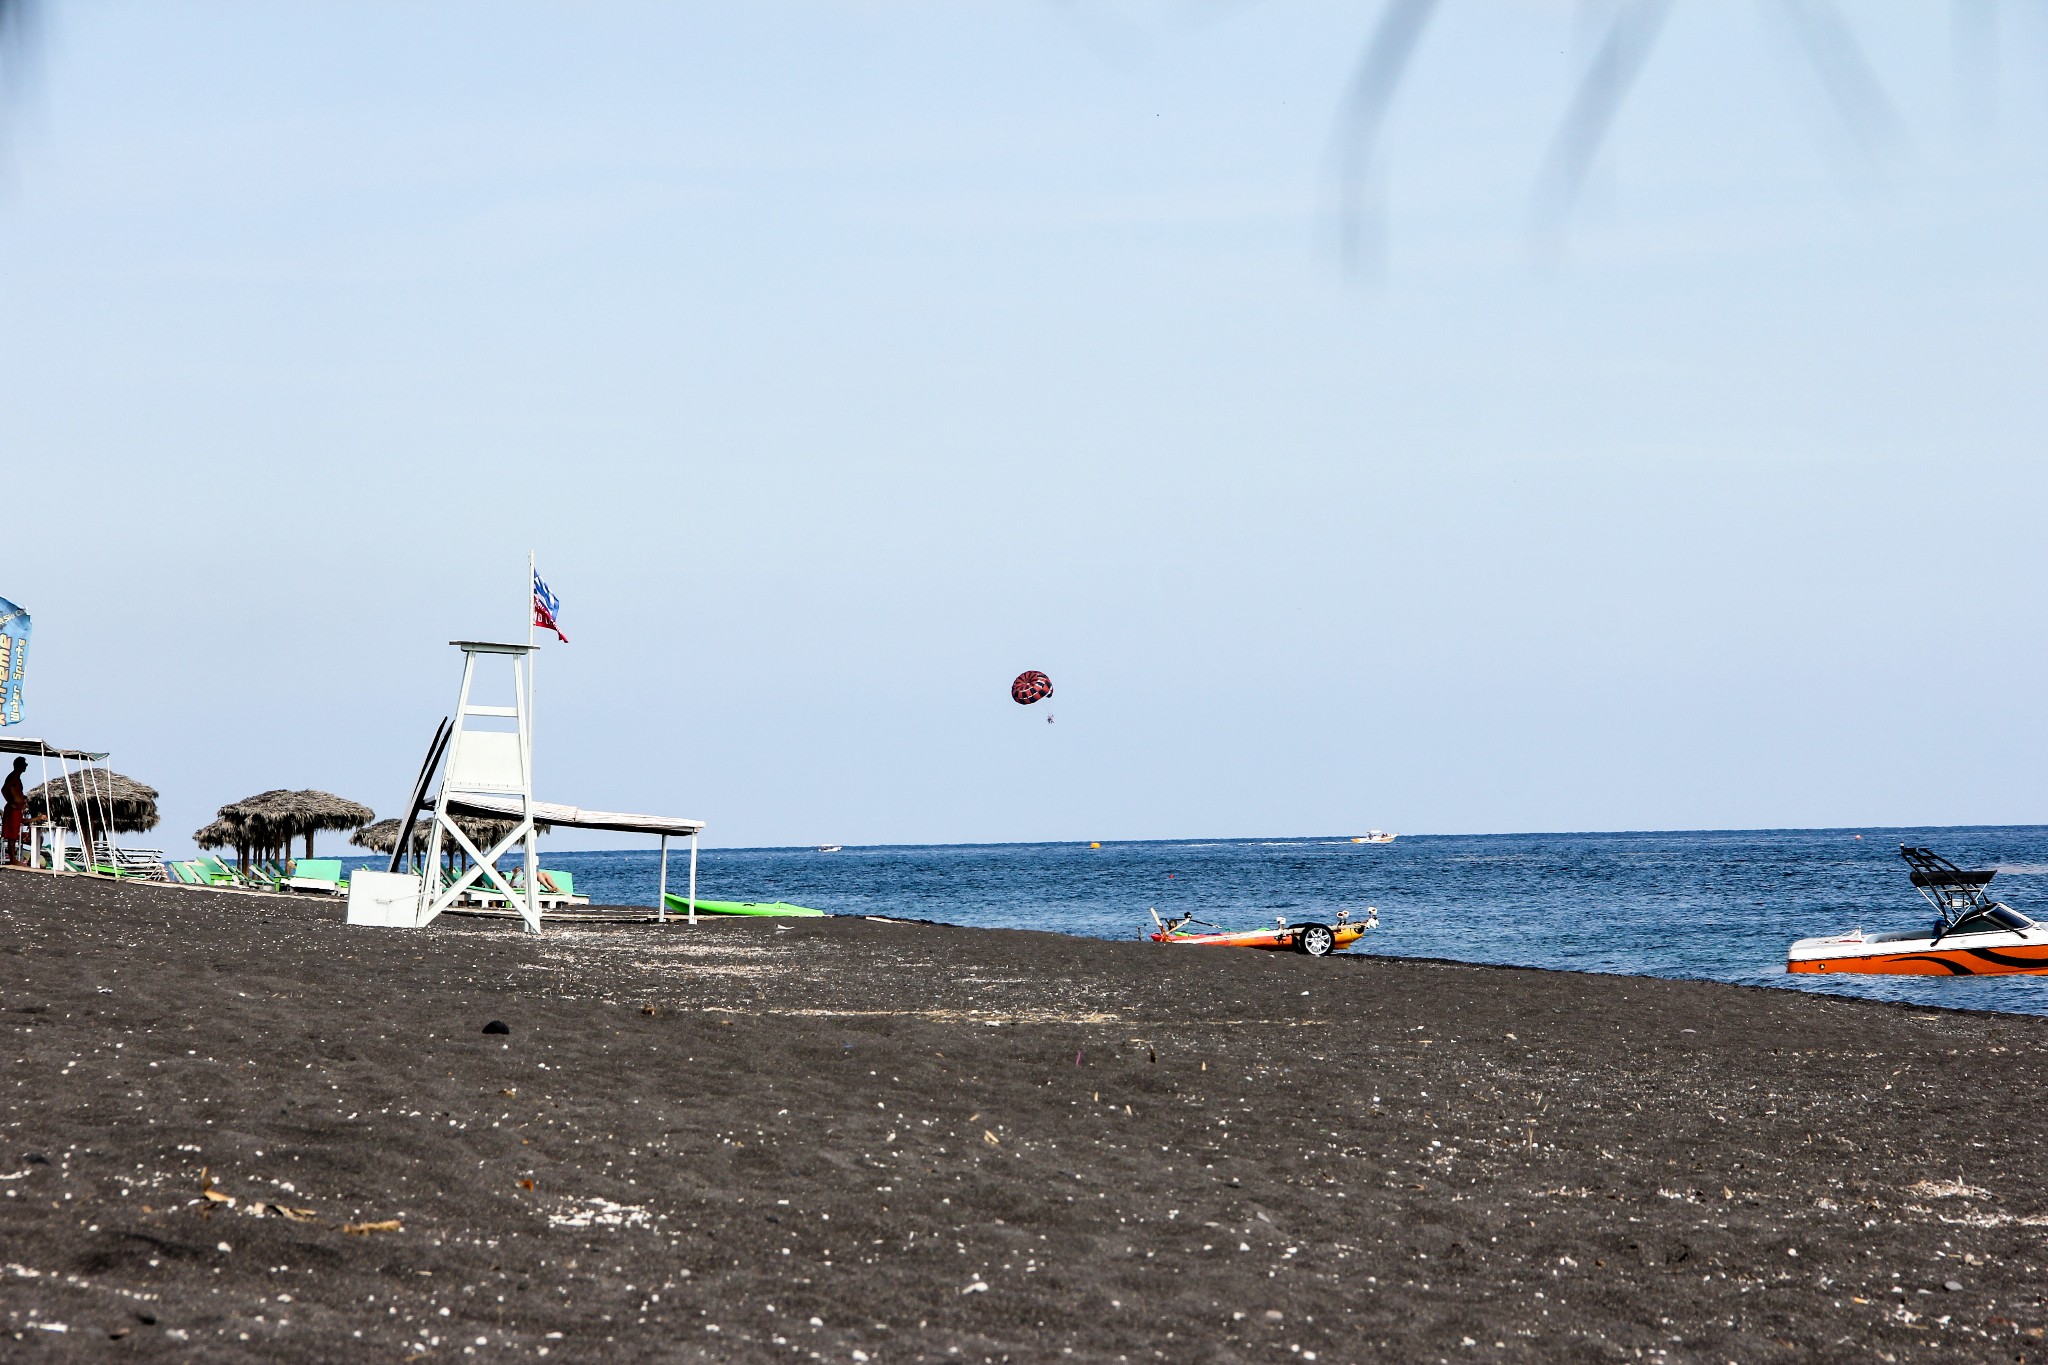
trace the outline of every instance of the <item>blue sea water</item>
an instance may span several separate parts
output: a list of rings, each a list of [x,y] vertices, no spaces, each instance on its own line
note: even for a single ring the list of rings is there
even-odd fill
[[[835,854],[803,849],[711,849],[699,855],[699,896],[718,899],[795,902],[839,914],[869,914],[1128,939],[1150,929],[1149,907],[1238,928],[1378,907],[1381,923],[1354,952],[1697,979],[1965,1008],[2048,1014],[2048,977],[1937,978],[1787,975],[1782,964],[1791,939],[1853,928],[1900,929],[1932,922],[1897,853],[1900,843],[1925,844],[1964,866],[2000,869],[1993,893],[2022,911],[2048,921],[2048,826],[1902,829],[1658,832],[1402,837],[1390,845],[1361,845],[1343,837],[1038,844],[849,847]],[[658,856],[650,851],[547,853],[543,864],[572,871],[577,889],[600,903],[652,905]],[[670,889],[682,890],[687,856],[672,855]]]

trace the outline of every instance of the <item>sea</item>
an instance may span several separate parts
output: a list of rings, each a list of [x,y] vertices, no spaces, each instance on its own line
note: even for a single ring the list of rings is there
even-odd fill
[[[1356,844],[1350,836],[902,846],[850,846],[833,853],[807,848],[705,849],[698,860],[698,895],[709,899],[791,902],[842,915],[876,915],[975,926],[1036,929],[1099,939],[1135,939],[1151,930],[1151,910],[1237,928],[1378,910],[1379,924],[1353,953],[1705,980],[1937,1006],[2048,1014],[2048,977],[1941,978],[1786,974],[1785,949],[1792,939],[1853,929],[1888,930],[1929,925],[1934,915],[1909,883],[1900,844],[1928,846],[1962,866],[1998,869],[1993,895],[2048,922],[2048,826],[2001,827],[1445,835],[1403,835],[1390,844]],[[572,872],[576,891],[601,904],[653,905],[659,856],[651,850],[544,853],[542,865]],[[688,855],[671,853],[670,889],[683,891]]]

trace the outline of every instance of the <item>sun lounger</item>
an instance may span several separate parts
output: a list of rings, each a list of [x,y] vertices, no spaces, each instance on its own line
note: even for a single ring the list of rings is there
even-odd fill
[[[573,874],[566,871],[540,869],[537,878],[542,894],[556,897],[554,905],[585,905],[590,903],[589,897],[575,895],[573,887]]]
[[[245,882],[261,890],[278,891],[286,889],[284,885],[288,875],[286,869],[289,864],[280,864],[274,861],[261,860],[252,862],[242,875]]]
[[[295,891],[308,891],[334,895],[345,894],[345,880],[340,859],[308,859],[302,858],[286,863],[284,870],[283,888]]]
[[[243,885],[242,879],[218,857],[210,854],[203,854],[190,865],[201,878],[204,884],[211,886],[239,887]]]
[[[543,910],[589,904],[589,897],[573,894],[573,876],[570,872],[540,869],[536,878],[538,888],[537,903]],[[506,895],[485,883],[482,889],[474,888],[467,894],[471,905],[486,908],[502,907],[507,904]],[[524,876],[516,869],[507,877],[515,890],[523,890]]]
[[[94,870],[100,874],[135,880],[169,880],[165,868],[165,855],[161,850],[141,849],[112,846],[101,840],[94,847]]]

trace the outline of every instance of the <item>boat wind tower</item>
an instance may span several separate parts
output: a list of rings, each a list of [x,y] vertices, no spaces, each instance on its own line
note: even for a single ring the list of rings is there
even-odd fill
[[[532,644],[453,641],[464,654],[463,675],[443,780],[434,807],[417,922],[421,928],[464,897],[471,887],[487,880],[518,909],[529,932],[540,933],[532,772]],[[467,796],[506,808],[514,827],[489,849],[479,849],[455,821],[451,805],[460,807]],[[500,664],[509,666],[512,686],[511,705],[482,704],[473,700],[480,667],[487,671]],[[472,861],[463,873],[442,885],[437,871],[446,839]],[[515,845],[523,845],[523,884],[516,890],[495,865]]]

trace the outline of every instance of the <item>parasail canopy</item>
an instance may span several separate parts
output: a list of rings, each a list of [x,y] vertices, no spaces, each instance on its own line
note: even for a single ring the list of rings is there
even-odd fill
[[[1013,701],[1021,705],[1029,705],[1052,695],[1054,689],[1051,681],[1045,673],[1031,669],[1019,675],[1012,683],[1011,694]]]

